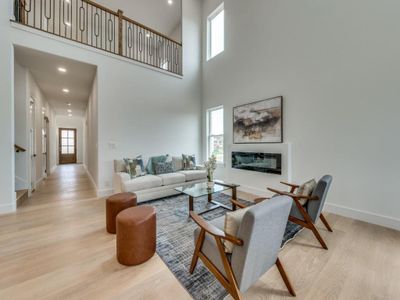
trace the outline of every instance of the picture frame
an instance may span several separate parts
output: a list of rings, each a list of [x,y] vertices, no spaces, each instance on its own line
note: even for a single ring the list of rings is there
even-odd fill
[[[275,143],[283,143],[283,95],[256,101],[233,107],[233,144],[252,144]]]

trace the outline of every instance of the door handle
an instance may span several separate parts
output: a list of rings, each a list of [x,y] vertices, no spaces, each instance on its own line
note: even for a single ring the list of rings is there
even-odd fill
[[[36,157],[38,155],[34,154],[33,153],[33,157]]]

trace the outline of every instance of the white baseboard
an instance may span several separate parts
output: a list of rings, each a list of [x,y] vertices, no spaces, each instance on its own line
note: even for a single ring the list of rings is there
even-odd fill
[[[86,164],[83,164],[83,166],[91,182],[95,188],[97,196],[98,197],[104,197],[99,195],[103,192],[98,189],[96,184],[90,172],[89,172],[87,167]],[[106,194],[105,196],[107,196]]]
[[[347,217],[366,222],[397,230],[400,230],[400,219],[398,219],[369,212],[350,208],[343,206],[329,203],[325,203],[324,210],[328,212],[334,213],[342,216]]]
[[[111,188],[109,189],[105,189],[97,190],[97,197],[106,197],[114,194],[114,190]]]
[[[0,214],[3,214],[12,213],[16,211],[16,203],[14,200],[14,203],[10,204],[4,204],[0,205]]]
[[[35,188],[43,181],[44,177],[41,177],[40,179],[35,182]]]
[[[56,170],[57,166],[58,165],[53,165],[55,166],[52,166],[50,170],[50,174],[51,174]]]

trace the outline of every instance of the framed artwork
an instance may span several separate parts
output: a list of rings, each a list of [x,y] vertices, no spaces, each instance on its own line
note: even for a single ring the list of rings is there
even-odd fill
[[[283,99],[282,95],[277,97],[271,98],[242,105],[233,108],[233,143],[236,144],[271,143],[283,143],[283,125],[282,121],[283,117],[282,115],[283,111]]]

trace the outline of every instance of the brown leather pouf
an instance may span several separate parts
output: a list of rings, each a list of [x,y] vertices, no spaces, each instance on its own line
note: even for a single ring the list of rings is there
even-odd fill
[[[119,213],[123,210],[137,205],[137,199],[136,194],[127,192],[128,193],[120,193],[110,196],[106,201],[106,222],[107,232],[115,234],[116,232],[116,218]]]
[[[150,206],[139,206],[127,209],[119,213],[117,217],[117,236],[116,240],[117,258],[120,263],[128,266],[141,264],[149,259],[154,255],[156,248],[156,213],[154,208]]]

